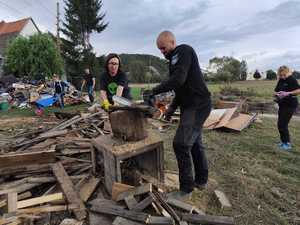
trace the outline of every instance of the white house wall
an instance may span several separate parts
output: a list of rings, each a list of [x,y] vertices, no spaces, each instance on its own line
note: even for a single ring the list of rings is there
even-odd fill
[[[37,28],[36,28],[31,20],[29,20],[27,24],[24,27],[20,33],[20,35],[24,36],[25,37],[31,36],[32,35],[38,33],[38,32]]]

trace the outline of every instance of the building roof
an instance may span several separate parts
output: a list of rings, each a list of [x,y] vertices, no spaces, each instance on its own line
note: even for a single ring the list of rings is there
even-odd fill
[[[20,33],[27,23],[31,20],[33,20],[30,18],[24,18],[26,19],[17,20],[19,21],[9,22],[1,21],[0,24],[0,36],[3,35],[11,33]]]

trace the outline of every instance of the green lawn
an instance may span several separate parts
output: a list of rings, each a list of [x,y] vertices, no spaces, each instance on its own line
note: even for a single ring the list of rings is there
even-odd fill
[[[293,152],[288,152],[280,151],[277,146],[279,139],[275,119],[263,119],[263,123],[255,123],[249,128],[240,133],[230,133],[204,130],[203,138],[205,143],[210,170],[210,182],[209,187],[213,187],[225,192],[233,206],[232,212],[223,212],[215,206],[213,198],[212,189],[202,192],[197,190],[193,195],[193,203],[204,210],[209,214],[229,215],[235,217],[236,224],[241,225],[280,225],[297,224],[292,221],[300,215],[300,138],[299,121],[292,121],[290,129],[293,145]],[[166,169],[173,170],[177,170],[176,160],[172,148],[172,139],[175,132],[175,128],[161,135],[165,141],[165,153]]]

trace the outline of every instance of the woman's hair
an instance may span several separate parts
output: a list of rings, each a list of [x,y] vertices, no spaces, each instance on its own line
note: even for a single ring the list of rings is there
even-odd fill
[[[278,78],[281,74],[286,78],[291,75],[291,71],[287,66],[283,65],[279,67],[277,73]]]
[[[113,58],[117,58],[119,62],[118,73],[121,72],[121,60],[118,54],[114,53],[110,53],[106,58],[105,67],[107,73],[109,72],[108,65],[109,61]]]

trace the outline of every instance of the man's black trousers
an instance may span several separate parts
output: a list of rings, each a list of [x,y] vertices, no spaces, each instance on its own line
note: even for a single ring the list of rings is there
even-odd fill
[[[292,117],[293,114],[296,110],[296,108],[292,107],[279,106],[278,115],[278,120],[277,124],[280,135],[281,142],[285,143],[290,142],[290,137],[288,127],[289,122]]]
[[[202,128],[205,121],[209,115],[211,110],[211,102],[209,99],[207,102],[199,106],[197,106],[186,108],[181,107],[180,122],[173,141],[173,146],[177,160],[179,172],[180,190],[185,192],[189,192],[193,191],[194,183],[203,184],[207,183],[208,177],[208,165],[204,149],[202,142]],[[194,167],[194,177],[193,174],[193,165]]]

